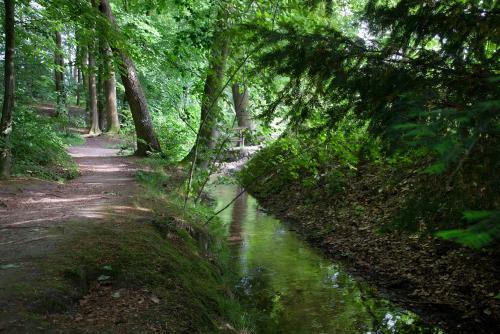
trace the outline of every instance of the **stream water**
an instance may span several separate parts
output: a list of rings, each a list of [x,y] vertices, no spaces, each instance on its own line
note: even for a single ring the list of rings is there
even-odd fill
[[[415,314],[401,309],[376,296],[373,290],[365,284],[354,279],[338,265],[324,258],[321,254],[301,240],[290,227],[259,209],[256,199],[245,193],[232,205],[220,214],[230,239],[234,263],[241,277],[236,289],[243,300],[258,311],[258,315],[256,333],[282,333],[293,334],[340,333],[344,334],[355,333],[373,334],[398,333],[444,333],[424,325]],[[223,208],[241,191],[236,185],[218,185],[211,187],[210,193],[217,201],[217,209]]]

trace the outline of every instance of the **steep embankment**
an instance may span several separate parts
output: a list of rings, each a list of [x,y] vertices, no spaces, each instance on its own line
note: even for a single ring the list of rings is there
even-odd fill
[[[63,184],[26,179],[17,179],[0,183],[0,329],[1,333],[74,332],[97,333],[178,332],[219,332],[221,328],[229,332],[241,314],[237,304],[227,296],[228,287],[221,271],[222,264],[217,259],[218,249],[210,249],[210,233],[198,226],[204,218],[194,211],[182,212],[176,199],[161,193],[154,188],[170,181],[165,174],[139,171],[138,158],[116,156],[118,150],[110,148],[118,142],[106,136],[87,139],[84,145],[68,149],[80,168],[81,176],[73,181]],[[143,183],[136,181],[138,172]]]
[[[314,187],[305,187],[300,177],[294,182],[283,182],[284,178],[277,173],[255,179],[252,175],[261,175],[263,163],[259,154],[245,173],[246,187],[260,202],[263,207],[294,224],[308,241],[321,249],[330,257],[343,263],[355,274],[365,278],[391,299],[415,311],[431,322],[445,329],[447,333],[495,333],[500,325],[500,302],[498,295],[500,288],[498,258],[498,251],[492,250],[475,251],[428,236],[397,232],[380,233],[380,227],[391,221],[402,206],[415,185],[422,181],[415,175],[401,180],[398,172],[367,165],[361,167],[343,186],[343,190],[333,192],[320,183]],[[389,180],[400,180],[396,183]]]

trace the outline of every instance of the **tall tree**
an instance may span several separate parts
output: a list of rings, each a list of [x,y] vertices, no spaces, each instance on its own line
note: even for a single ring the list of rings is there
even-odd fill
[[[76,84],[77,82],[76,93],[76,105],[79,106],[80,106],[81,102],[81,87],[83,79],[82,75],[82,71],[79,67],[77,70],[77,77]]]
[[[201,106],[201,114],[200,125],[197,136],[197,141],[195,145],[188,155],[184,160],[192,160],[196,150],[200,158],[197,163],[203,166],[216,142],[216,130],[217,122],[221,115],[221,110],[219,104],[220,97],[223,87],[223,83],[229,51],[229,35],[227,32],[227,16],[226,7],[221,5],[217,15],[217,28],[214,35],[211,50],[208,70],[205,82]]]
[[[62,36],[60,31],[55,31],[55,40],[56,48],[54,52],[55,71],[55,88],[57,96],[57,109],[56,107],[57,114],[60,114],[66,103],[66,95],[64,83],[65,77],[64,68],[65,70],[64,57],[64,53],[62,40]]]
[[[106,112],[104,102],[104,79],[105,71],[102,57],[100,57],[97,68],[97,100],[99,120],[99,127],[102,133],[106,131],[107,121]]]
[[[83,48],[79,45],[77,45],[75,53],[74,68],[75,74],[74,72],[75,77],[76,89],[75,94],[76,92],[76,105],[80,107],[81,99],[81,88],[83,79],[82,76],[82,72],[84,67],[84,63],[83,54],[84,56]],[[79,30],[75,31],[75,39],[78,43],[79,41],[80,35],[78,31]]]
[[[89,95],[91,122],[91,127],[89,133],[91,135],[98,135],[102,133],[99,126],[98,98],[97,94],[96,71],[96,61],[93,47],[89,47],[88,60],[88,75],[89,91]]]
[[[105,75],[104,88],[107,122],[108,128],[108,132],[113,133],[118,133],[120,130],[120,125],[117,108],[116,78],[113,65],[113,57],[112,50],[106,42],[103,49],[103,55],[105,66]]]
[[[82,61],[81,65],[82,71],[81,69],[83,91],[85,100],[85,111],[89,113],[90,115],[90,97],[89,90],[90,92],[89,86],[90,88],[89,81],[89,56],[88,49],[89,48],[85,47],[82,53]]]
[[[5,54],[4,77],[4,94],[2,110],[2,116],[0,122],[0,177],[7,177],[10,175],[12,162],[9,137],[12,130],[12,115],[14,107],[15,93],[15,76],[14,67],[15,45],[15,20],[14,16],[15,10],[15,0],[4,0],[5,14],[4,24],[5,34]]]
[[[78,83],[78,70],[79,72],[78,63],[78,58],[79,50],[78,46],[75,48],[74,57],[72,71],[73,81],[74,79],[75,83]]]
[[[135,154],[139,156],[145,156],[149,151],[154,152],[161,152],[160,145],[154,130],[146,99],[140,83],[136,68],[132,60],[127,56],[125,52],[116,46],[110,43],[113,53],[120,58],[122,67],[120,73],[125,89],[127,100],[131,110],[137,137],[137,149]],[[110,22],[117,31],[118,29],[117,25],[110,6],[108,0],[101,0],[99,7],[101,12]]]

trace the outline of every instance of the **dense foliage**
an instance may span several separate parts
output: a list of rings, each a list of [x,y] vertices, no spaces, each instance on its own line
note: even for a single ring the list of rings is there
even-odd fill
[[[64,149],[69,145],[81,143],[81,137],[63,130],[61,122],[50,120],[37,115],[34,110],[18,108],[14,120],[14,130],[12,134],[14,165],[14,173],[22,175],[25,174],[36,177],[53,180],[68,179],[75,178],[78,174],[76,166]]]
[[[498,48],[498,9],[493,1],[445,1],[435,2],[403,0],[396,2],[368,1],[364,9],[354,14],[359,22],[358,30],[353,32],[334,25],[329,21],[316,20],[314,24],[304,25],[305,15],[281,21],[277,30],[270,30],[266,27],[256,27],[255,40],[264,39],[267,46],[260,58],[263,65],[280,75],[290,77],[289,82],[281,92],[279,102],[291,106],[285,115],[290,121],[290,126],[302,132],[328,133],[348,112],[369,123],[370,133],[366,136],[379,140],[386,159],[404,156],[424,173],[436,175],[433,186],[417,186],[412,197],[394,225],[415,230],[424,222],[429,226],[458,227],[463,229],[440,233],[442,237],[452,238],[469,245],[482,246],[499,237],[498,220],[499,153],[498,148],[499,129]],[[266,115],[270,118],[276,113],[272,107]],[[309,138],[318,138],[316,133]],[[462,230],[472,223],[472,227]]]
[[[230,156],[220,152],[235,145],[234,138],[239,135],[232,93],[234,84],[249,90],[247,109],[258,124],[246,132],[250,143],[257,144],[281,137],[262,152],[249,166],[257,172],[244,178],[270,180],[273,188],[300,180],[304,187],[326,186],[332,194],[341,192],[345,183],[365,164],[400,170],[401,174],[416,173],[422,177],[391,227],[420,231],[452,230],[439,235],[475,246],[483,246],[500,237],[498,218],[499,198],[499,100],[498,78],[499,10],[494,0],[395,1],[361,0],[348,2],[327,0],[301,1],[194,0],[110,1],[116,21],[116,27],[89,1],[40,0],[16,2],[17,59],[16,63],[18,105],[12,146],[16,159],[15,172],[50,177],[38,166],[63,165],[66,158],[58,133],[47,125],[46,119],[24,110],[41,103],[60,103],[54,87],[54,73],[63,71],[66,101],[61,117],[68,117],[68,105],[79,104],[89,110],[87,77],[96,72],[98,89],[109,73],[104,69],[107,57],[94,46],[109,43],[114,49],[113,65],[122,74],[125,66],[116,49],[123,50],[134,61],[164,156],[171,162],[186,161],[204,160],[193,176],[202,187],[219,159]],[[132,150],[136,131],[125,97],[125,85],[118,75],[117,98],[123,135],[129,138]],[[210,146],[207,154],[198,158],[191,147],[195,144]],[[88,52],[95,52],[97,65],[93,71],[85,60]],[[62,68],[53,58],[59,53],[65,58]],[[54,38],[56,31],[64,36],[61,47]],[[199,197],[189,180],[187,193]],[[84,125],[70,118],[66,125]],[[200,141],[200,133],[214,138]],[[98,106],[104,103],[100,92]]]

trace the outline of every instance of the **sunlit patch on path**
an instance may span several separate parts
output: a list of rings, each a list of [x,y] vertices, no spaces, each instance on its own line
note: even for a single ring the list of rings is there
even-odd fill
[[[81,228],[106,221],[120,221],[134,219],[144,219],[148,217],[149,211],[136,205],[133,196],[141,192],[140,186],[135,181],[135,158],[117,156],[119,150],[110,147],[117,143],[108,137],[87,138],[85,144],[68,150],[79,166],[81,176],[64,184],[27,179],[18,179],[0,182],[0,265],[5,265],[6,270],[0,270],[0,295],[2,291],[2,287],[13,281],[21,274],[36,275],[32,270],[31,261],[41,258],[60,241],[70,234],[75,227]]]

